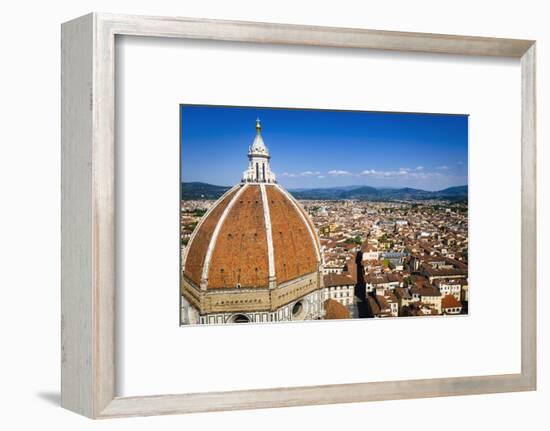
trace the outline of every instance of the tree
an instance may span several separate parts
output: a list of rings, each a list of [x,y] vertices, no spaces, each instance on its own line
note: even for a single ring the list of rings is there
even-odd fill
[[[352,238],[347,238],[345,241],[345,243],[350,244],[355,244],[360,245],[362,244],[362,240],[360,236],[356,236]]]
[[[194,210],[193,215],[199,217],[201,217],[205,215],[207,211],[206,209],[204,209],[198,208]]]

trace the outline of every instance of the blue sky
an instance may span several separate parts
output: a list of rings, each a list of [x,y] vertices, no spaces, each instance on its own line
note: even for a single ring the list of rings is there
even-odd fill
[[[463,115],[417,114],[378,112],[256,108],[182,105],[180,109],[181,129],[181,154],[182,182],[198,181],[227,186],[237,184],[247,166],[247,151],[255,136],[255,119],[260,118],[262,125],[262,136],[271,156],[271,168],[277,176],[277,181],[287,188],[303,188],[366,185],[377,187],[412,187],[427,190],[439,190],[447,187],[467,184],[468,146],[468,117]]]

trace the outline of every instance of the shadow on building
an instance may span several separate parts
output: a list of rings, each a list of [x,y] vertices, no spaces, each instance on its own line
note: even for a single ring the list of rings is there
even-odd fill
[[[370,317],[370,313],[368,308],[368,304],[366,294],[366,289],[364,273],[364,269],[362,263],[362,253],[360,250],[356,255],[355,259],[357,275],[357,281],[355,287],[354,293],[356,298],[357,306],[358,318],[365,318]]]

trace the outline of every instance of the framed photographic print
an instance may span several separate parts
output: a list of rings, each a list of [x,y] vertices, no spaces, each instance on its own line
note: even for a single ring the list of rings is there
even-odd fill
[[[535,390],[536,386],[535,49],[534,41],[191,19],[91,14],[62,25],[62,406],[91,418],[116,417]]]

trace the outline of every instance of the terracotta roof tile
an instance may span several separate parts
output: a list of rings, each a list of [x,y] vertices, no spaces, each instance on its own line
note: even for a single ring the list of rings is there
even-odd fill
[[[323,278],[325,287],[336,286],[351,285],[356,284],[352,276],[343,274],[326,274]]]
[[[349,319],[350,315],[348,309],[337,301],[332,299],[329,299],[324,302],[325,315],[325,319]]]
[[[221,228],[213,253],[209,269],[208,284],[209,289],[229,287],[234,288],[239,283],[243,288],[262,287],[268,287],[269,270],[266,233],[260,188],[256,186],[248,186],[239,197],[229,212]]]
[[[184,275],[198,286],[200,282],[205,258],[214,230],[224,211],[238,190],[239,189],[235,189],[224,196],[216,203],[205,217],[197,228],[187,251],[186,256]]]
[[[315,251],[315,246],[310,235],[308,228],[290,200],[273,185],[266,188],[272,228],[275,268],[277,283],[281,283],[309,273],[317,271],[317,259]]]
[[[441,304],[443,309],[448,308],[455,308],[460,307],[463,305],[452,295],[447,295],[442,298],[442,304]]]
[[[244,288],[267,287],[269,283],[268,241],[263,202],[260,184],[246,184],[241,194],[236,197],[237,188],[220,199],[202,221],[195,232],[186,254],[184,265],[184,275],[199,286],[208,248],[212,241],[214,232],[230,202],[231,206],[220,226],[217,238],[212,244],[212,251],[208,271],[208,289],[233,288],[238,286]],[[318,271],[317,254],[318,246],[317,235],[308,216],[298,203],[294,201],[275,185],[266,185],[265,187],[271,225],[275,276],[278,284]],[[313,236],[309,232],[312,228]]]

